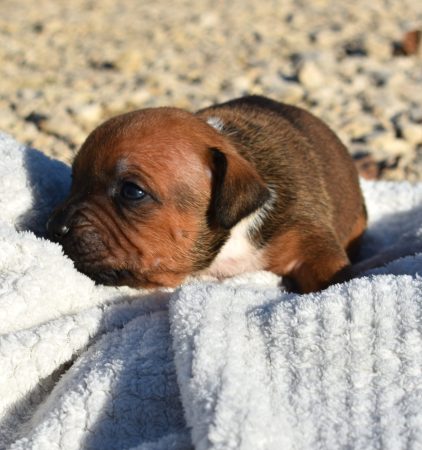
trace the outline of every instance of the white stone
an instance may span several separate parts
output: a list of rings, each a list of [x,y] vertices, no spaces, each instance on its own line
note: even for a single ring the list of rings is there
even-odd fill
[[[102,115],[103,111],[101,106],[96,103],[92,103],[94,104],[89,104],[83,105],[73,111],[74,114],[77,121],[85,123],[88,122],[92,124],[100,122]]]
[[[401,130],[404,138],[408,141],[413,144],[421,144],[422,142],[422,124],[417,124],[408,122],[401,125]]]
[[[385,60],[391,57],[392,50],[391,46],[391,42],[386,39],[381,37],[375,33],[369,33],[366,37],[366,47],[370,56]]]
[[[141,51],[135,49],[131,49],[124,52],[116,59],[115,63],[117,68],[123,72],[129,74],[136,73],[140,69],[143,60]]]
[[[410,143],[403,139],[396,138],[392,133],[385,132],[381,132],[369,137],[368,136],[367,145],[370,149],[374,149],[385,155],[400,155],[404,156],[412,152],[413,147]]]
[[[316,62],[311,60],[303,62],[298,74],[299,81],[308,89],[313,89],[321,86],[327,81],[326,78],[316,63]]]
[[[6,131],[8,127],[12,126],[18,119],[17,117],[11,110],[7,109],[0,108],[0,128]]]

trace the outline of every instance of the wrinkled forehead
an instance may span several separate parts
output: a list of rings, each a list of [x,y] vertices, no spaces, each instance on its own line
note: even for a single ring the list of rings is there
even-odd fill
[[[163,111],[138,112],[138,114],[120,116],[105,123],[91,133],[75,159],[73,167],[74,175],[98,179],[104,179],[139,172],[150,180],[160,177],[159,183],[163,182],[162,178],[167,177],[169,182],[190,177],[192,181],[199,176],[203,176],[208,160],[208,147],[213,144],[212,130],[191,114],[172,109]]]

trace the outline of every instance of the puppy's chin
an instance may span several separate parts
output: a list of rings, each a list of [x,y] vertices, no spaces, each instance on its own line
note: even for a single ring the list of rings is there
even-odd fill
[[[122,286],[124,285],[137,288],[145,285],[132,271],[122,268],[110,261],[110,252],[98,233],[94,229],[78,234],[74,232],[69,234],[61,243],[65,254],[73,260],[74,266],[78,271],[88,276],[97,284],[112,286]]]
[[[139,279],[132,271],[125,269],[117,269],[109,267],[97,266],[90,264],[88,265],[75,261],[74,265],[77,270],[83,273],[93,280],[97,284],[109,286],[126,286],[134,288],[142,288],[157,287],[154,285],[145,280]]]
[[[75,268],[89,277],[97,284],[100,284],[110,286],[119,286],[126,285],[132,287],[138,287],[138,284],[134,282],[133,277],[129,271],[125,270],[121,270],[109,268],[99,268],[95,270],[92,269],[86,270],[82,264],[75,263]]]

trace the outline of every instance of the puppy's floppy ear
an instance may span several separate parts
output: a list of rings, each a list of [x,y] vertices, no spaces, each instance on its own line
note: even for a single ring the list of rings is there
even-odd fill
[[[211,148],[212,160],[212,172],[213,176],[212,183],[211,203],[208,212],[208,219],[212,225],[221,227],[225,229],[229,229],[242,219],[253,212],[263,204],[269,197],[270,193],[258,173],[252,165],[238,154],[234,153],[224,153],[220,150],[216,148]]]

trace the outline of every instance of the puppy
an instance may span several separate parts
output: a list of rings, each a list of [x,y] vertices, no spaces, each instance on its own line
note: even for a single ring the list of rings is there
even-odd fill
[[[294,291],[305,292],[320,290],[343,277],[366,226],[366,211],[353,161],[339,139],[323,122],[304,110],[257,96],[249,96],[206,108],[194,114],[175,108],[155,108],[136,111],[107,120],[90,134],[74,160],[72,188],[68,199],[54,210],[47,227],[51,238],[61,243],[66,254],[74,260],[75,267],[100,283],[138,287],[176,286],[189,276],[205,274],[225,278],[247,271],[268,270],[291,280]]]

